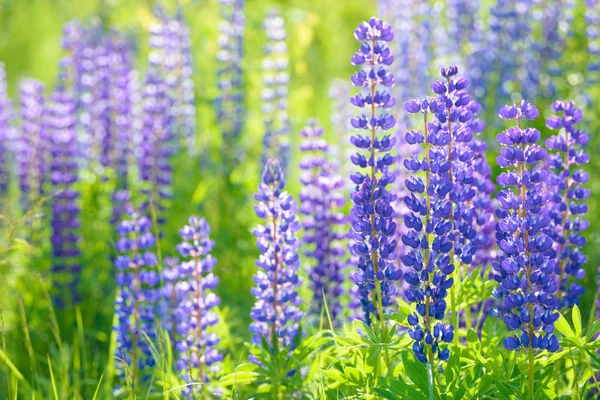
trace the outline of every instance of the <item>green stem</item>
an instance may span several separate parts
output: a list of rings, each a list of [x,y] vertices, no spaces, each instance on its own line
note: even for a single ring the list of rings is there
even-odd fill
[[[529,347],[529,392],[532,399],[534,399],[534,351],[533,347]]]
[[[426,367],[427,369],[428,378],[429,394],[429,398],[430,400],[434,400],[434,388],[433,369],[431,363],[427,363]]]

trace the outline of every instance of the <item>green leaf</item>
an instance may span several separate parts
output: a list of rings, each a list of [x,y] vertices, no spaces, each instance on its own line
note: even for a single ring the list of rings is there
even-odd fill
[[[407,351],[402,354],[402,362],[405,368],[406,374],[415,385],[424,393],[428,393],[429,389],[427,377],[427,372],[424,365],[420,362],[411,357],[409,357]]]
[[[581,336],[582,328],[581,314],[578,306],[576,305],[575,304],[572,310],[572,318],[575,331],[577,335],[577,336]]]
[[[600,320],[596,320],[587,328],[586,337],[585,337],[587,342],[588,342],[594,338],[596,334],[600,331]]]
[[[555,328],[565,336],[568,337],[574,337],[575,335],[569,324],[562,314],[560,314],[558,319],[555,323]]]

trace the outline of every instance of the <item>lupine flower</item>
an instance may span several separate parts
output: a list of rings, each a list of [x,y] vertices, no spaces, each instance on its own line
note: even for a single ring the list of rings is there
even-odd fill
[[[153,342],[156,338],[155,326],[156,312],[156,303],[159,298],[160,293],[157,287],[160,281],[160,277],[156,269],[157,259],[152,250],[155,245],[155,238],[151,232],[151,222],[149,218],[132,213],[130,217],[122,221],[117,230],[119,237],[116,247],[119,253],[114,262],[116,272],[117,296],[115,300],[115,311],[118,322],[114,328],[117,340],[115,365],[122,384],[129,380],[136,389],[139,382],[148,378],[146,367],[152,367],[155,362],[146,335]],[[130,377],[124,377],[127,370]]]
[[[264,26],[267,38],[267,43],[265,47],[265,56],[262,67],[263,71],[262,112],[265,117],[264,122],[265,131],[263,139],[263,160],[271,158],[278,158],[284,170],[287,169],[289,158],[289,147],[288,88],[289,78],[285,23],[278,10],[272,9],[265,19]]]
[[[347,100],[350,96],[350,90],[351,86],[346,80],[336,79],[330,87],[329,93],[333,106],[331,117],[331,123],[335,130],[335,139],[330,146],[330,162],[337,163],[337,167],[341,176],[345,178],[349,177],[353,170],[353,166],[349,159],[353,152],[353,148],[348,138],[348,133],[352,128],[350,122],[352,115],[351,105]],[[354,190],[355,185],[350,179],[344,179],[347,192],[350,193]]]
[[[343,272],[345,251],[340,242],[346,238],[346,233],[341,230],[346,221],[345,216],[338,210],[345,205],[345,199],[341,191],[344,186],[344,181],[337,175],[334,167],[324,158],[328,152],[328,145],[323,136],[323,129],[317,126],[315,121],[311,121],[307,127],[302,130],[301,134],[304,139],[299,149],[305,154],[300,163],[300,168],[303,172],[300,179],[302,186],[300,194],[300,211],[304,216],[302,223],[304,230],[303,242],[311,249],[305,250],[305,256],[309,258],[310,271],[309,276],[313,295],[312,310],[313,314],[319,317],[324,310],[324,299],[326,300],[332,321],[336,321],[338,316],[341,312],[340,297],[343,292],[342,284],[344,280]]]
[[[74,186],[78,179],[78,170],[76,138],[76,119],[75,102],[73,96],[63,85],[65,81],[63,74],[60,79],[60,84],[52,95],[45,121],[50,142],[50,181],[53,195],[51,203],[51,220],[52,234],[51,239],[53,259],[52,267],[54,287],[59,295],[55,298],[58,306],[71,306],[80,300],[77,288],[80,277],[81,268],[78,260],[80,253],[78,246],[80,225],[78,200],[79,194]]]
[[[233,163],[238,156],[239,149],[236,149],[236,143],[240,135],[245,122],[245,116],[243,78],[242,68],[241,64],[244,50],[243,46],[245,22],[244,15],[244,0],[220,0],[220,7],[222,18],[219,27],[220,34],[218,39],[220,51],[216,54],[219,65],[217,72],[219,95],[214,103],[222,132],[224,144],[224,151],[232,153],[229,162]]]
[[[80,122],[85,132],[85,148],[84,159],[89,159],[88,163],[93,167],[97,166],[108,167],[110,163],[110,153],[112,149],[113,140],[110,128],[110,110],[109,106],[110,80],[109,59],[105,41],[98,27],[92,26],[85,31],[85,37],[81,39],[83,41],[80,55],[81,74],[77,87],[81,109]]]
[[[43,188],[48,161],[47,159],[48,141],[43,122],[44,108],[45,110],[44,87],[38,80],[28,79],[21,82],[20,86],[21,122],[21,128],[18,143],[17,155],[21,196],[21,204],[26,211],[32,202],[37,200],[43,192]]]
[[[385,133],[396,125],[395,118],[386,112],[396,104],[388,89],[395,84],[393,75],[386,70],[395,60],[386,44],[394,38],[391,27],[379,19],[371,18],[368,22],[364,22],[355,30],[354,35],[361,44],[360,50],[352,57],[352,64],[362,68],[351,77],[352,84],[363,91],[350,99],[355,107],[368,109],[368,115],[363,114],[351,120],[352,126],[359,131],[366,131],[366,136],[357,132],[350,140],[358,149],[367,152],[366,156],[359,151],[352,156],[351,161],[361,170],[350,177],[357,187],[352,195],[353,206],[350,214],[351,227],[352,253],[359,258],[358,269],[352,273],[352,279],[359,289],[359,295],[363,310],[365,323],[370,324],[372,313],[378,317],[383,330],[383,313],[390,308],[396,289],[393,282],[402,277],[402,271],[395,265],[396,251],[394,211],[390,203],[394,199],[387,187],[393,180],[394,176],[387,170],[395,161],[390,152],[396,142],[391,135],[378,136],[378,131]],[[365,174],[362,169],[367,169]]]
[[[5,196],[8,190],[9,170],[9,159],[8,161],[9,148],[8,143],[10,139],[10,132],[11,106],[7,96],[6,79],[6,75],[3,62],[0,62],[0,197]]]
[[[171,198],[172,168],[170,162],[170,157],[173,152],[173,148],[170,141],[172,130],[173,119],[169,111],[172,104],[172,98],[168,95],[166,83],[160,73],[159,66],[156,62],[156,54],[150,54],[150,64],[143,90],[143,128],[142,126],[139,160],[140,177],[143,183],[143,192],[156,209],[159,222],[163,224],[164,220],[161,215],[166,206],[165,201]]]
[[[542,10],[542,27],[541,31],[542,35],[541,39],[538,43],[534,43],[535,56],[537,56],[534,62],[537,66],[532,66],[531,71],[535,67],[540,75],[541,87],[544,91],[544,95],[550,96],[554,96],[556,92],[555,79],[563,74],[562,69],[562,59],[568,34],[573,18],[574,0],[552,0],[550,4],[545,5]]]
[[[500,75],[496,81],[500,83],[499,88],[498,100],[507,99],[514,92],[519,92],[524,97],[533,95],[537,91],[539,71],[534,70],[537,66],[533,59],[535,55],[531,33],[532,9],[533,0],[497,0],[495,5],[490,8],[489,31],[485,42],[478,43],[478,48],[472,59],[477,65],[472,74],[477,83],[475,84],[477,96],[484,99],[486,91],[492,86],[494,72],[500,71]]]
[[[497,138],[502,148],[497,161],[499,166],[506,169],[496,180],[502,188],[496,197],[501,207],[497,212],[498,222],[496,236],[498,244],[503,253],[492,265],[495,273],[495,278],[500,284],[502,299],[503,319],[509,330],[516,333],[504,339],[504,346],[509,350],[527,348],[532,352],[537,349],[546,349],[551,352],[558,350],[559,343],[554,333],[554,323],[560,315],[555,312],[557,304],[555,294],[557,286],[554,276],[557,262],[549,256],[554,241],[542,231],[550,222],[550,217],[541,212],[547,196],[543,191],[543,184],[547,177],[547,170],[537,165],[546,158],[546,150],[536,144],[540,137],[540,132],[532,128],[521,128],[522,119],[535,119],[538,115],[537,108],[523,100],[519,105],[506,106],[501,109],[499,115],[503,120],[516,120],[516,125],[500,133]]]
[[[257,300],[252,309],[251,314],[253,321],[249,328],[253,334],[252,342],[257,345],[261,345],[263,338],[270,346],[287,347],[293,351],[295,344],[294,340],[299,333],[299,324],[304,314],[300,309],[302,300],[298,293],[301,282],[297,272],[300,262],[298,254],[299,241],[295,238],[300,225],[296,218],[297,205],[288,193],[284,191],[285,183],[282,169],[279,161],[271,158],[266,164],[258,191],[254,198],[259,202],[255,209],[257,216],[266,221],[252,232],[257,239],[257,246],[261,254],[256,263],[259,269],[254,276],[255,287],[251,291]]]
[[[548,156],[547,161],[550,168],[547,182],[550,204],[548,208],[548,215],[551,219],[550,227],[546,232],[554,241],[558,263],[557,270],[557,279],[559,308],[568,308],[579,303],[579,298],[584,292],[584,287],[578,282],[585,276],[585,271],[582,267],[587,259],[581,248],[586,244],[586,238],[580,233],[589,226],[589,222],[582,218],[587,211],[587,206],[583,201],[590,196],[590,189],[583,186],[589,179],[589,174],[577,167],[589,163],[590,156],[584,151],[589,138],[588,134],[581,131],[575,127],[582,120],[582,111],[572,102],[555,101],[552,105],[552,111],[557,114],[546,120],[546,127],[560,132],[546,140],[547,150],[556,151]]]
[[[151,61],[164,83],[164,93],[170,98],[172,103],[166,110],[172,125],[167,139],[174,152],[181,145],[192,147],[195,128],[195,98],[193,82],[191,78],[192,72],[192,64],[190,34],[188,26],[184,23],[180,8],[175,18],[170,18],[162,7],[156,7],[154,14],[158,21],[150,26],[150,33]]]
[[[410,113],[423,115],[423,130],[413,130],[406,132],[405,140],[411,145],[424,146],[422,159],[416,155],[404,160],[403,165],[413,175],[405,181],[406,187],[411,193],[403,200],[410,211],[405,217],[404,222],[409,232],[402,237],[403,244],[410,248],[406,255],[402,256],[402,262],[408,270],[405,274],[405,281],[412,286],[404,293],[408,301],[416,304],[416,313],[409,315],[408,321],[411,326],[408,333],[414,341],[413,350],[416,358],[422,362],[432,364],[436,355],[441,360],[448,360],[450,354],[449,349],[443,344],[451,342],[454,336],[454,327],[438,321],[444,320],[447,304],[445,299],[454,281],[452,277],[454,266],[450,253],[453,247],[451,215],[452,207],[448,194],[453,190],[449,171],[451,166],[447,156],[446,148],[451,139],[449,132],[438,123],[429,122],[429,114],[444,114],[447,102],[441,102],[434,97],[420,100],[410,100],[405,105],[405,109]],[[421,170],[425,172],[425,183],[419,174]]]
[[[111,114],[110,129],[114,142],[114,146],[111,150],[111,164],[115,168],[116,178],[115,191],[112,195],[113,213],[112,222],[115,223],[121,220],[129,205],[129,174],[130,166],[133,161],[134,134],[139,117],[138,105],[139,101],[139,86],[138,75],[132,65],[132,52],[131,47],[122,36],[114,31],[109,37],[109,62],[110,82],[109,105]]]
[[[590,72],[586,75],[587,87],[595,87],[598,82],[598,71],[600,71],[600,0],[586,0],[586,5],[587,5],[585,13],[586,29],[588,57],[587,69]]]
[[[177,335],[175,345],[178,355],[176,366],[178,370],[188,383],[197,382],[201,386],[187,386],[181,393],[187,398],[191,398],[203,391],[203,384],[209,381],[209,372],[213,373],[219,371],[218,364],[223,358],[216,348],[220,340],[215,333],[211,332],[211,328],[218,322],[218,316],[211,310],[220,304],[220,299],[213,292],[218,282],[218,278],[211,272],[217,261],[209,254],[215,244],[209,237],[210,227],[205,219],[192,216],[189,220],[189,225],[185,226],[180,232],[183,242],[177,245],[178,252],[186,260],[177,266],[177,280],[175,284],[175,295],[179,297],[178,306],[175,312],[175,329]]]

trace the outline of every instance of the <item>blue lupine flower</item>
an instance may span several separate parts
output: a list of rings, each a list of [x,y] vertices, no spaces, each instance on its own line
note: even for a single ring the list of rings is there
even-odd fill
[[[304,139],[300,146],[300,150],[305,154],[300,162],[300,168],[303,172],[300,179],[302,186],[300,194],[300,211],[304,216],[302,223],[304,230],[303,242],[309,247],[304,254],[309,259],[311,288],[313,293],[312,312],[318,318],[324,310],[324,298],[327,304],[333,323],[339,323],[338,316],[341,312],[340,296],[343,292],[342,284],[344,280],[343,268],[345,264],[345,250],[340,242],[346,238],[347,233],[343,231],[343,227],[346,223],[346,217],[339,211],[345,204],[345,198],[341,192],[344,186],[344,182],[336,173],[335,167],[325,159],[329,147],[323,136],[323,129],[317,126],[315,121],[311,121],[307,127],[302,130],[301,134]]]
[[[64,75],[66,69],[62,69],[58,87],[52,95],[44,123],[48,130],[50,153],[51,157],[49,170],[53,196],[51,202],[51,220],[52,234],[51,239],[53,259],[52,267],[54,286],[58,294],[55,299],[59,307],[66,306],[72,306],[80,301],[80,296],[77,292],[81,269],[79,262],[80,251],[78,246],[80,225],[78,200],[79,194],[74,186],[78,179],[78,172],[76,132],[76,118],[75,103],[72,93],[64,87],[65,80]]]
[[[559,315],[555,312],[558,302],[554,295],[557,289],[554,273],[557,265],[556,260],[551,257],[553,240],[544,232],[544,228],[550,224],[550,217],[541,211],[548,198],[542,189],[547,176],[547,170],[537,164],[546,159],[546,151],[536,144],[540,137],[539,131],[531,128],[521,128],[521,122],[524,118],[534,120],[538,115],[537,108],[523,101],[518,105],[506,106],[501,109],[499,115],[504,120],[516,120],[516,126],[499,133],[497,139],[502,147],[497,162],[499,166],[507,170],[497,177],[497,182],[502,188],[495,198],[501,204],[496,214],[500,221],[497,225],[496,240],[503,254],[492,265],[495,273],[494,277],[501,284],[495,294],[502,297],[501,308],[504,320],[509,330],[516,333],[504,339],[504,346],[510,350],[529,348],[531,352],[537,349],[546,349],[551,352],[558,350],[559,344],[554,332],[554,323]]]
[[[6,79],[6,75],[3,62],[0,62],[0,197],[4,197],[8,191],[9,173],[9,161],[8,157],[9,151],[10,132],[11,106],[7,96]]]
[[[386,187],[394,180],[394,175],[389,172],[389,168],[394,162],[394,158],[390,153],[396,141],[391,135],[378,136],[378,131],[385,132],[393,128],[396,122],[394,117],[386,112],[397,104],[388,90],[395,84],[394,76],[386,70],[395,60],[386,44],[394,38],[391,27],[377,18],[372,18],[367,22],[362,22],[354,32],[355,38],[361,43],[361,47],[352,58],[352,64],[362,68],[351,77],[352,84],[363,91],[350,99],[351,103],[358,108],[367,108],[367,115],[362,114],[351,120],[351,124],[358,132],[350,140],[359,151],[351,156],[351,161],[361,169],[350,177],[357,186],[352,195],[353,205],[350,216],[351,226],[352,254],[358,257],[358,269],[351,274],[351,278],[358,287],[359,298],[363,309],[365,322],[371,324],[371,314],[379,318],[383,329],[383,314],[393,304],[392,299],[396,291],[394,282],[402,277],[402,271],[395,263],[397,242],[394,238],[396,226],[392,204],[393,196]]]
[[[122,386],[129,380],[136,390],[138,384],[150,376],[146,367],[152,367],[155,362],[146,334],[153,343],[157,337],[155,329],[156,313],[156,304],[159,299],[160,293],[158,286],[160,282],[160,277],[156,269],[157,259],[152,250],[155,245],[155,238],[151,232],[151,222],[149,218],[132,213],[128,219],[124,219],[116,230],[119,236],[116,246],[119,254],[114,261],[116,272],[117,296],[115,300],[115,310],[117,322],[114,328],[117,340],[115,364]],[[127,370],[130,377],[124,377]]]
[[[265,19],[264,26],[268,41],[265,47],[265,58],[262,65],[263,71],[262,111],[265,116],[264,122],[265,132],[263,138],[263,161],[272,158],[278,158],[285,172],[288,166],[290,145],[289,140],[288,95],[288,86],[289,80],[285,22],[276,9],[272,9]]]
[[[584,287],[578,282],[585,276],[585,271],[582,267],[587,258],[581,249],[586,244],[586,238],[580,233],[589,226],[589,222],[582,218],[587,211],[587,206],[583,201],[590,196],[590,189],[583,187],[589,179],[589,174],[576,167],[589,163],[590,156],[584,151],[589,138],[588,134],[581,131],[575,127],[582,120],[582,111],[572,102],[555,101],[552,105],[552,111],[557,114],[549,118],[546,122],[548,128],[561,131],[545,141],[548,150],[557,152],[548,155],[547,162],[550,168],[547,184],[550,201],[547,212],[552,221],[546,232],[554,240],[556,255],[558,260],[557,277],[559,308],[569,308],[579,303],[579,298],[584,292]]]
[[[218,67],[217,74],[219,94],[215,102],[216,112],[222,132],[225,152],[234,153],[229,156],[229,162],[233,163],[239,156],[236,142],[241,134],[245,121],[245,115],[242,62],[244,50],[243,46],[245,25],[243,0],[220,0],[220,7],[222,18],[219,27],[219,51],[217,55]]]
[[[33,79],[27,79],[22,81],[20,85],[21,125],[20,133],[18,138],[17,159],[21,197],[22,210],[27,211],[31,204],[40,198],[42,194],[48,165],[48,140],[43,122],[44,108],[45,110],[44,86],[41,82]]]
[[[455,327],[437,321],[444,320],[447,305],[445,300],[454,280],[450,275],[454,272],[454,265],[450,255],[453,245],[451,234],[452,226],[450,219],[452,204],[448,196],[452,189],[451,177],[449,176],[450,164],[447,157],[446,148],[451,139],[447,129],[443,129],[439,123],[429,122],[429,115],[444,113],[447,104],[435,98],[428,98],[420,100],[410,100],[404,105],[407,112],[423,114],[423,130],[413,130],[406,132],[405,139],[411,146],[424,146],[422,158],[416,155],[403,161],[403,166],[413,175],[405,182],[410,194],[405,197],[404,202],[410,211],[403,221],[409,230],[402,238],[403,243],[411,249],[402,258],[403,265],[409,270],[405,274],[405,281],[411,285],[405,294],[408,301],[416,304],[416,313],[410,315],[408,320],[410,325],[409,334],[414,341],[413,350],[417,359],[424,363],[433,364],[435,355],[441,360],[448,360],[450,351],[442,345],[453,340]],[[425,172],[425,182],[421,179],[420,171]]]
[[[295,344],[294,340],[299,333],[299,326],[303,313],[300,309],[302,300],[298,292],[301,281],[297,273],[300,262],[298,254],[299,241],[295,237],[300,225],[296,218],[296,203],[288,193],[284,191],[285,183],[279,160],[269,159],[266,164],[258,191],[255,195],[258,204],[255,208],[257,216],[265,221],[252,232],[257,239],[257,246],[261,254],[256,263],[259,269],[253,278],[256,285],[251,291],[257,300],[252,309],[251,314],[253,321],[249,328],[253,334],[252,342],[257,345],[261,345],[263,338],[270,346],[287,347],[292,351]]]
[[[175,328],[177,335],[175,339],[175,347],[178,353],[178,358],[176,364],[177,369],[188,383],[197,382],[201,385],[187,386],[181,393],[187,398],[195,398],[194,394],[200,394],[203,390],[204,385],[209,379],[209,372],[215,373],[220,370],[218,364],[223,358],[216,348],[220,340],[211,329],[218,322],[218,318],[212,309],[219,305],[221,299],[213,292],[218,282],[218,278],[211,272],[217,261],[209,254],[215,244],[209,237],[210,227],[205,219],[192,216],[189,220],[189,224],[179,231],[183,241],[177,247],[178,251],[183,258],[187,260],[179,264],[177,271],[177,281],[174,288],[179,301],[175,314]]]

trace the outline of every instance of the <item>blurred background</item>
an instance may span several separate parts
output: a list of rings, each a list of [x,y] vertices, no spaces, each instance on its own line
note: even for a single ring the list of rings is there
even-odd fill
[[[174,254],[180,228],[192,213],[208,218],[216,245],[213,255],[217,258],[216,274],[222,278],[217,290],[231,334],[225,344],[237,355],[240,343],[249,339],[247,326],[253,299],[250,292],[258,252],[251,231],[257,223],[252,196],[258,186],[264,127],[261,109],[262,67],[266,37],[263,22],[268,10],[278,7],[286,24],[290,66],[289,105],[291,156],[287,187],[296,199],[299,189],[298,154],[299,132],[310,118],[317,118],[325,128],[330,143],[347,143],[350,134],[344,126],[333,126],[332,114],[336,105],[329,94],[336,80],[348,81],[354,69],[349,60],[358,47],[352,32],[360,22],[377,13],[385,4],[362,0],[248,0],[245,6],[246,20],[242,66],[247,117],[240,140],[246,156],[234,166],[229,179],[224,178],[222,136],[214,106],[218,94],[217,79],[218,28],[221,17],[217,0],[183,0],[162,3],[171,14],[180,6],[191,32],[194,88],[197,109],[195,143],[190,153],[174,157],[173,198],[169,205],[161,245],[163,256]],[[537,61],[536,67],[526,73],[538,74],[538,88],[529,99],[547,117],[551,101],[558,99],[574,99],[584,110],[583,128],[591,133],[589,173],[592,195],[588,201],[591,225],[587,232],[587,275],[584,280],[587,291],[582,300],[583,317],[588,318],[596,292],[600,242],[600,189],[599,160],[594,157],[598,148],[599,106],[600,94],[598,70],[590,67],[594,62],[589,29],[600,29],[586,22],[587,2],[532,1],[530,40],[516,39],[521,46],[515,52],[521,67]],[[31,77],[44,81],[48,95],[57,81],[59,61],[65,54],[61,44],[64,24],[76,18],[85,24],[98,23],[106,29],[117,28],[127,34],[136,49],[135,64],[142,80],[147,69],[149,28],[155,20],[152,11],[160,2],[136,0],[0,0],[0,61],[5,64],[9,95],[15,103],[21,78]],[[111,257],[115,240],[110,220],[112,208],[103,181],[85,171],[77,185],[81,191],[82,259],[83,272],[80,289],[84,296],[80,307],[81,339],[88,346],[79,350],[93,354],[90,359],[101,370],[106,361],[113,315],[114,284]],[[40,281],[49,271],[49,242],[33,248],[19,229],[18,195],[14,195],[4,214],[6,226],[0,270],[3,333],[13,352],[24,358],[29,346],[22,341],[21,314],[25,311],[34,347],[43,348],[51,333]],[[417,16],[408,27],[427,26],[431,33],[429,41],[420,43],[417,35],[411,35],[410,52],[421,47],[432,50],[423,71],[428,83],[441,67],[455,61],[472,72],[474,63],[485,64],[490,52],[503,53],[505,49],[474,41],[479,37],[493,37],[505,17],[509,27],[504,29],[515,34],[521,29],[518,24],[510,25],[510,13],[520,12],[514,7],[505,14],[491,12],[498,4],[493,0],[482,0],[479,8],[466,12],[475,33],[467,38],[462,37],[452,6],[456,1],[421,1],[429,7],[430,13]],[[503,81],[504,71],[515,71],[514,58],[503,59],[497,55],[492,68],[486,72],[485,90],[475,93],[485,108],[482,117],[488,124],[483,134],[489,145],[488,160],[497,174],[495,137],[503,126],[496,116],[501,105],[508,101],[518,102],[521,97],[515,82]],[[554,34],[562,38],[558,55],[539,50]],[[544,17],[549,9],[565,10],[570,14],[549,27]],[[403,17],[397,6],[379,17],[402,25]],[[431,94],[427,83],[411,94],[418,97]],[[550,134],[541,117],[535,123],[545,137]],[[411,86],[422,83],[421,77],[407,76]],[[497,46],[510,45],[510,36],[496,42]],[[398,98],[398,104],[403,105],[406,98]],[[418,3],[407,0],[407,7]]]

